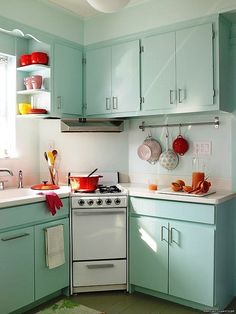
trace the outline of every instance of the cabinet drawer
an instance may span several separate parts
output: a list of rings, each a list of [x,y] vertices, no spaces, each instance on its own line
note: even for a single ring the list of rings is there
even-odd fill
[[[103,261],[75,262],[73,264],[73,286],[80,286],[78,287],[87,286],[101,285],[122,284],[126,284],[126,260],[107,260]]]
[[[63,206],[58,210],[54,216],[48,210],[46,202],[42,202],[29,204],[6,208],[0,210],[0,230],[4,228],[4,229],[30,223],[34,223],[53,220],[57,219],[61,217],[68,216],[69,212],[69,198],[65,198],[61,199]]]
[[[181,220],[188,221],[204,223],[209,224],[214,224],[215,220],[215,209],[214,205],[201,204],[180,202],[141,198],[137,197],[130,197],[129,206],[130,213],[133,214],[143,215],[164,218]]]

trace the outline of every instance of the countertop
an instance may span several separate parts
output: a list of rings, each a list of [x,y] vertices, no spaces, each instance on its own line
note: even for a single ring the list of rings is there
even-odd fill
[[[127,190],[128,195],[132,196],[148,198],[164,200],[178,201],[194,203],[209,204],[217,205],[226,201],[232,199],[236,197],[236,192],[228,191],[217,191],[216,193],[205,196],[192,196],[184,194],[179,195],[161,194],[157,191],[149,191],[146,185],[142,184],[128,183],[121,183],[120,185]],[[10,207],[15,206],[37,202],[41,202],[45,200],[45,195],[39,194],[41,191],[43,194],[43,191],[33,190],[29,188],[18,189],[16,188],[9,188],[0,192],[0,208]],[[70,194],[71,188],[67,186],[60,186],[60,189],[53,190],[53,192],[57,193],[60,198],[68,197]],[[160,187],[159,190],[163,188],[165,187]]]
[[[30,188],[20,188],[22,189],[14,188],[9,188],[4,190],[0,191],[0,208],[10,207],[15,206],[26,204],[34,203],[37,202],[41,202],[45,200],[45,195],[41,194],[41,196],[39,193],[49,192],[47,191],[33,190]],[[70,187],[66,186],[60,186],[60,188],[56,190],[49,190],[56,193],[57,193],[60,198],[67,197],[69,196],[71,190]]]
[[[228,200],[232,199],[236,197],[236,192],[228,191],[216,191],[216,193],[205,196],[192,196],[188,194],[173,195],[171,194],[162,194],[157,191],[149,191],[147,185],[142,184],[126,183],[127,184],[121,183],[121,186],[128,190],[129,197],[130,196],[134,196],[148,198],[164,200],[178,201],[194,203],[208,204],[212,204],[216,205],[224,202]],[[159,190],[166,188],[166,187],[162,186],[164,187],[159,187]]]

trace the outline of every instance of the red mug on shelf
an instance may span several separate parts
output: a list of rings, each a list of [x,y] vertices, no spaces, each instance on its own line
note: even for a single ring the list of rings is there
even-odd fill
[[[27,90],[33,89],[32,82],[31,81],[31,77],[25,77],[24,80],[24,84]]]
[[[34,89],[41,89],[42,83],[42,76],[40,75],[33,75],[32,77],[31,75],[31,80],[33,90]]]

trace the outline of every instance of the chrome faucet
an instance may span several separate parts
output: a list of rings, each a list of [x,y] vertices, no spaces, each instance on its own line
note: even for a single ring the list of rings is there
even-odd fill
[[[18,180],[19,178],[18,184],[18,188],[23,188],[23,174],[22,170],[19,171]]]
[[[13,176],[13,172],[10,170],[6,168],[0,168],[0,172],[6,172],[10,174],[12,176]]]
[[[9,173],[9,175],[13,176],[13,172],[10,170],[6,168],[0,168],[0,172],[5,172]],[[4,185],[6,181],[7,183],[7,180],[0,180],[0,190],[4,190]]]

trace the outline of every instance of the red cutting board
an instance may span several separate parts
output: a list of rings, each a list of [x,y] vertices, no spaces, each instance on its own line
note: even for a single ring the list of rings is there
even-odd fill
[[[59,189],[59,186],[52,184],[48,184],[49,183],[45,184],[40,184],[32,186],[31,189],[36,190],[52,190]]]

